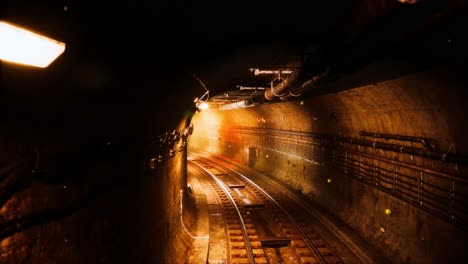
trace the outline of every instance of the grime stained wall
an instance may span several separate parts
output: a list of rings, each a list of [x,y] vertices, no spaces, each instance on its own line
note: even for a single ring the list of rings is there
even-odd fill
[[[398,151],[357,144],[351,140],[361,140],[424,149],[422,142],[411,142],[392,139],[382,139],[363,136],[362,131],[410,136],[429,140],[431,150],[440,153],[446,153],[464,156],[468,151],[468,142],[464,136],[466,130],[465,105],[463,91],[467,80],[458,68],[442,68],[419,72],[368,85],[307,98],[301,101],[293,101],[213,113],[203,113],[193,118],[194,132],[192,147],[224,155],[266,173],[303,193],[307,197],[340,218],[373,244],[395,263],[452,263],[468,257],[464,249],[468,243],[466,230],[456,225],[447,212],[453,208],[442,203],[442,216],[427,212],[427,201],[418,196],[440,187],[442,196],[450,203],[451,177],[459,177],[455,184],[460,196],[466,195],[466,164],[438,159],[423,157]],[[417,179],[413,186],[401,185],[406,179]],[[415,193],[413,201],[404,200],[406,193]],[[391,182],[382,181],[382,174],[399,181]],[[455,214],[459,218],[464,214],[460,211]]]
[[[139,190],[142,186],[132,180],[130,175],[135,176],[139,171],[134,169],[135,160],[126,155],[114,153],[112,157],[107,155],[98,162],[82,159],[57,172],[56,179],[42,178],[32,171],[34,164],[22,164],[10,173],[3,174],[2,184],[22,179],[22,183],[18,186],[2,185],[7,190],[12,190],[11,196],[5,197],[6,192],[1,192],[5,202],[1,208],[1,245],[0,263],[109,263],[137,261],[144,259],[144,254],[139,254],[138,250],[144,246],[141,240],[143,233],[138,227],[140,212],[135,205],[139,203]],[[78,170],[78,164],[87,169],[80,169],[79,180],[67,181],[66,176],[74,170]],[[49,146],[49,152],[59,151]],[[129,246],[128,241],[134,241]]]
[[[4,192],[0,193],[3,202],[0,207],[0,263],[184,263],[191,239],[181,227],[179,211],[181,191],[186,189],[186,151],[183,140],[179,138],[174,145],[159,147],[149,150],[149,156],[144,156],[139,146],[122,146],[113,142],[104,145],[100,156],[89,160],[81,159],[69,164],[57,177],[56,181],[41,179],[31,172],[35,165],[34,157],[26,163],[15,166],[12,157],[16,157],[16,151],[23,156],[21,145],[10,146],[11,153],[4,153],[6,158],[2,160],[1,183],[2,190],[15,179],[23,179],[23,184],[14,189],[12,195],[6,198]],[[186,209],[184,213],[185,225],[190,229],[194,223],[194,212],[189,210],[189,198],[185,195]],[[168,159],[149,167],[147,158],[154,158],[180,148]],[[74,164],[82,167],[76,179],[68,182],[66,175],[75,169]],[[49,152],[63,155],[65,153],[49,146]],[[40,157],[46,158],[43,152]]]
[[[185,263],[188,258],[189,251],[193,241],[189,234],[196,224],[196,214],[194,201],[192,196],[188,195],[187,188],[187,141],[190,136],[190,117],[183,117],[175,129],[157,137],[147,148],[141,165],[144,169],[141,186],[145,186],[140,191],[141,197],[138,211],[143,214],[138,218],[141,219],[140,228],[144,228],[145,235],[140,239],[145,244],[142,253],[147,254],[143,263]]]

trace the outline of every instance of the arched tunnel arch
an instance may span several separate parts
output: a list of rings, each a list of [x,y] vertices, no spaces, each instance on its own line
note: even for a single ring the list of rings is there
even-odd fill
[[[228,157],[272,176],[303,194],[330,211],[355,229],[374,244],[391,259],[396,262],[440,263],[446,261],[453,263],[465,258],[466,232],[458,228],[467,220],[464,211],[455,209],[451,195],[455,188],[459,199],[456,203],[463,207],[467,204],[463,194],[468,186],[465,178],[459,176],[465,174],[467,141],[464,135],[463,84],[467,79],[455,69],[434,69],[405,75],[397,78],[299,100],[228,110],[201,111],[195,114],[192,120],[194,131],[189,140],[189,151],[206,151]],[[385,209],[391,209],[392,216],[385,215]],[[445,196],[438,202],[434,195]],[[445,155],[453,155],[453,160],[447,160]]]

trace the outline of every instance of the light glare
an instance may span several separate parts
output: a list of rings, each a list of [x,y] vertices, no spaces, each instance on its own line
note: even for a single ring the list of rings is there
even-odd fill
[[[45,68],[64,52],[65,48],[65,43],[57,41],[10,24],[2,21],[0,21],[0,60],[29,65],[42,68]]]
[[[200,104],[199,103],[198,108],[201,110],[205,110],[209,108],[209,105],[205,102],[204,102]]]

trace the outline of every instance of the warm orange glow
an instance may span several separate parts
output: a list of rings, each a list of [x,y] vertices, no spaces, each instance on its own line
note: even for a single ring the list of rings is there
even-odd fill
[[[45,68],[64,52],[65,48],[65,43],[60,42],[32,32],[2,21],[0,21],[0,59],[5,61]]]
[[[191,122],[193,125],[194,129],[192,134],[189,138],[188,145],[189,149],[201,149],[204,151],[215,153],[219,153],[221,149],[223,142],[219,141],[219,136],[220,138],[218,127],[222,120],[220,119],[219,112],[215,111],[201,111],[194,114]]]

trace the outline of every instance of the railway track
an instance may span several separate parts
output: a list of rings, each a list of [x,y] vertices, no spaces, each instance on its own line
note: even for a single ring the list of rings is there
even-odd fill
[[[242,174],[219,161],[210,160],[202,156],[191,154],[188,160],[188,166],[195,167],[209,184],[218,202],[218,208],[210,208],[210,234],[216,225],[219,231],[210,235],[211,239],[207,263],[282,263],[286,264],[293,263],[363,263],[360,261],[343,261],[343,256],[339,255],[333,246],[323,239],[310,219],[310,215],[306,214],[301,206],[290,200],[283,190],[269,187],[264,182],[261,186]]]

